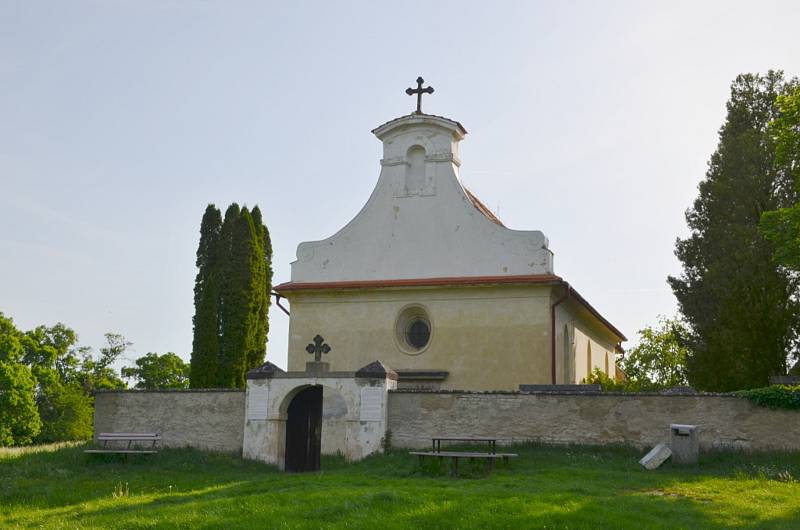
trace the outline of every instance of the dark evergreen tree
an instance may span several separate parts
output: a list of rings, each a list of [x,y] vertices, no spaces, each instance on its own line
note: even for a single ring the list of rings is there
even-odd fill
[[[682,276],[668,278],[689,329],[682,339],[690,351],[687,356],[687,374],[691,385],[703,390],[724,391],[766,386],[770,375],[784,373],[787,357],[796,346],[800,310],[797,301],[797,279],[775,264],[772,258],[773,249],[759,232],[758,225],[762,212],[790,205],[795,201],[795,193],[789,172],[774,163],[775,147],[767,128],[768,123],[777,116],[776,97],[792,84],[784,82],[782,73],[769,71],[765,76],[748,74],[738,76],[732,85],[726,120],[720,131],[718,148],[711,158],[705,179],[699,186],[699,196],[685,215],[692,233],[687,239],[677,241],[676,254],[684,266]]]
[[[227,208],[223,221],[219,212],[213,205],[209,205],[201,226],[201,239],[197,258],[198,273],[195,289],[195,339],[191,364],[191,387],[203,387],[242,388],[245,384],[245,375],[248,370],[261,364],[265,358],[271,285],[271,242],[259,208],[255,207],[252,212],[233,203]]]
[[[222,230],[223,260],[220,305],[221,326],[220,345],[220,362],[218,386],[228,388],[244,388],[248,354],[255,349],[256,320],[257,310],[256,294],[258,290],[257,236],[252,218],[247,208],[239,209],[238,205],[234,204],[227,209]]]
[[[255,347],[248,359],[247,366],[249,370],[262,364],[265,360],[269,326],[269,308],[271,303],[272,273],[272,250],[269,232],[263,221],[261,212],[258,206],[255,206],[251,213],[257,233],[257,238],[260,245],[260,253],[257,257],[259,264],[259,285],[263,286],[258,291],[258,308],[255,337]]]
[[[190,373],[190,387],[195,388],[217,387],[217,373],[219,358],[220,317],[219,313],[221,252],[220,243],[222,224],[221,213],[213,204],[209,204],[202,218],[196,264],[198,268],[194,290],[195,314],[193,318],[194,331]]]

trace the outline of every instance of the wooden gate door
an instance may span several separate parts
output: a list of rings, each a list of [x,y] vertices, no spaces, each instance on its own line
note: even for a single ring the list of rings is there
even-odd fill
[[[320,465],[322,407],[322,386],[317,385],[304,389],[295,396],[289,406],[286,427],[285,471],[297,472],[314,471],[319,470]]]

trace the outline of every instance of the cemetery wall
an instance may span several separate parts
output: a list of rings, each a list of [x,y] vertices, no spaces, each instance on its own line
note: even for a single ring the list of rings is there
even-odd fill
[[[95,434],[103,432],[157,432],[162,434],[162,447],[189,447],[242,453],[245,410],[245,392],[237,390],[180,390],[146,391],[125,390],[121,391],[98,391],[95,395]]]
[[[729,395],[668,395],[603,393],[589,394],[544,392],[540,393],[431,391],[395,390],[389,394],[388,421],[392,446],[408,448],[429,447],[432,436],[471,437],[493,437],[506,443],[529,441],[562,444],[623,444],[646,448],[668,439],[670,423],[697,424],[701,448],[727,447],[757,450],[800,449],[800,411],[776,410],[755,406],[747,400]]]

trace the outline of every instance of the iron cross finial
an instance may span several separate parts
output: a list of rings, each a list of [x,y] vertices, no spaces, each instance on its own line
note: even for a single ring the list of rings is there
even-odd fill
[[[314,361],[320,363],[322,354],[326,354],[330,352],[331,348],[328,344],[324,343],[324,338],[318,334],[313,338],[313,343],[309,343],[306,347],[306,351],[310,354],[312,354],[315,356]]]
[[[417,89],[407,88],[405,92],[409,95],[417,94],[417,103],[416,114],[422,114],[421,107],[421,99],[423,93],[431,94],[434,92],[434,88],[430,86],[423,89],[422,84],[424,83],[424,79],[421,76],[416,79],[417,85]]]

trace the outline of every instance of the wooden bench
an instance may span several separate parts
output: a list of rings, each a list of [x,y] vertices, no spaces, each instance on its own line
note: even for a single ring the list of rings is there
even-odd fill
[[[508,462],[509,458],[513,458],[519,455],[511,453],[492,453],[472,452],[450,451],[432,451],[430,452],[410,452],[411,455],[418,456],[420,463],[426,458],[438,458],[440,461],[445,458],[452,458],[452,474],[458,477],[458,463],[459,459],[478,460],[483,459],[486,463],[487,474],[494,469],[496,460],[501,459],[505,462]]]
[[[88,449],[83,452],[88,453],[102,454],[106,453],[131,454],[153,454],[157,453],[156,445],[161,439],[160,433],[99,433],[96,440],[103,443],[102,448],[96,449]],[[128,443],[124,448],[112,446],[108,446],[109,442]],[[151,443],[150,447],[145,449],[139,448],[142,443]]]

